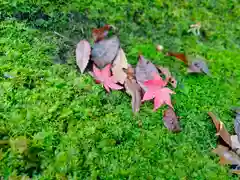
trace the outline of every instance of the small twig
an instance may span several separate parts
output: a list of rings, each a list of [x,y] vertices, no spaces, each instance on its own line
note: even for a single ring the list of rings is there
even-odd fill
[[[65,36],[55,31],[54,30],[54,34],[55,34],[67,40],[68,41],[74,43],[72,44],[76,44],[78,43]]]

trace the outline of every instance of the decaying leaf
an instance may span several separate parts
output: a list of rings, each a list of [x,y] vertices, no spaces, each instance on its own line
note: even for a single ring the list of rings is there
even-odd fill
[[[131,101],[132,107],[132,111],[134,112],[138,112],[140,108],[141,104],[141,87],[137,83],[135,79],[129,80],[131,79],[126,79],[125,83],[124,83],[126,90],[126,91],[130,96],[131,94],[132,99],[132,103]]]
[[[220,159],[220,164],[224,165],[227,164],[236,165],[240,165],[240,160],[239,156],[235,153],[232,151],[228,149],[230,148],[220,145],[218,145],[216,149],[213,150],[213,154],[214,153],[218,155],[219,155]]]
[[[196,60],[192,61],[188,68],[188,72],[191,73],[204,73],[209,75],[210,73],[207,65],[206,62],[200,59],[194,59]]]
[[[105,39],[98,42],[94,44],[91,54],[91,59],[99,68],[103,68],[104,67],[108,64],[112,64],[112,62],[116,56],[118,52],[120,45],[120,43],[118,37],[114,36],[113,37],[109,39]]]
[[[168,109],[164,111],[163,117],[164,123],[164,124],[166,127],[167,128],[171,131],[176,132],[180,132],[181,130],[179,123],[178,118],[175,113],[173,109],[170,107],[168,107]]]
[[[187,65],[188,65],[188,61],[187,56],[183,53],[171,52],[167,52],[168,57],[169,56],[173,56],[182,61]]]
[[[106,25],[100,28],[96,28],[92,30],[92,35],[95,42],[99,41],[103,39],[107,36],[110,29],[111,29],[111,25]]]
[[[81,72],[82,73],[83,73],[88,64],[90,58],[91,48],[91,47],[88,41],[84,40],[82,40],[77,44],[76,51],[76,61],[79,68]]]
[[[126,57],[124,51],[120,48],[116,57],[113,62],[113,65],[112,70],[113,76],[117,82],[121,83],[122,84],[123,84],[127,77],[127,75],[124,70],[128,68],[128,65]]]
[[[154,64],[153,64],[149,61],[145,59],[141,54],[139,57],[138,65],[137,63],[136,69],[135,76],[136,74],[136,79],[138,83],[145,92],[147,89],[147,88],[144,84],[144,82],[149,80],[153,79],[153,75],[154,73],[159,74],[157,69]]]
[[[165,77],[165,80],[172,85],[172,87],[176,88],[177,87],[177,83],[176,79],[172,76],[168,68],[167,68],[160,66],[156,66]]]
[[[103,84],[104,88],[108,91],[106,92],[110,92],[110,89],[117,90],[122,89],[123,87],[117,84],[116,83],[116,82],[113,77],[112,75],[111,77],[110,67],[111,69],[111,64],[109,64],[101,70],[99,69],[94,65],[93,66],[93,74],[95,78],[97,83],[99,83]]]
[[[231,147],[232,147],[231,136],[227,130],[222,122],[223,121],[218,120],[215,115],[211,112],[208,112],[208,114],[212,119],[213,122],[215,126],[217,131],[216,135],[220,136],[224,141],[227,144]]]
[[[153,73],[153,79],[145,81],[144,84],[144,85],[147,89],[147,90],[144,95],[142,101],[146,101],[149,100],[154,99],[154,111],[161,107],[163,104],[167,104],[169,106],[173,108],[173,107],[171,103],[171,98],[170,94],[174,94],[174,92],[168,88],[164,87],[168,84],[156,73]]]

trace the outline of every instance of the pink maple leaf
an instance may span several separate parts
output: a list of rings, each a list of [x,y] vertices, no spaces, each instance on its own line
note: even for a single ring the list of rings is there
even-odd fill
[[[98,69],[94,64],[93,67],[93,73],[97,83],[99,83],[103,84],[104,88],[108,91],[106,92],[110,92],[110,89],[117,90],[122,89],[123,87],[117,84],[116,83],[116,82],[113,77],[112,75],[111,77],[110,67],[111,69],[111,64],[109,64],[105,66],[102,70]]]
[[[145,81],[144,84],[147,88],[147,90],[144,95],[142,101],[146,101],[149,100],[154,99],[154,111],[161,107],[163,104],[167,104],[169,106],[173,108],[172,104],[171,103],[171,99],[170,94],[175,94],[173,91],[166,87],[165,87],[167,84],[167,82],[162,79],[157,73],[154,73],[153,77],[155,78],[152,80]]]

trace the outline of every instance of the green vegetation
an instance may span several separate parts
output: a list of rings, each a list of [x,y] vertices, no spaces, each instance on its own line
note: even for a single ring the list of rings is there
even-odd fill
[[[82,0],[33,2],[25,0],[15,0],[13,1],[1,1],[0,26],[0,140],[10,140],[10,145],[0,145],[0,175],[7,179],[11,176],[21,176],[26,175],[35,179],[199,179],[233,179],[238,177],[229,175],[227,167],[223,167],[218,164],[218,158],[210,152],[216,145],[215,129],[207,115],[208,110],[216,113],[232,132],[233,120],[230,106],[240,105],[240,58],[239,54],[240,42],[239,36],[240,24],[240,6],[238,0],[168,1],[157,0],[153,1],[145,0],[134,1],[126,0],[98,1]],[[152,112],[153,105],[149,102],[142,105],[140,113],[134,116],[131,111],[130,97],[120,91],[107,94],[101,86],[95,84],[90,76],[80,74],[75,64],[74,49],[74,44],[54,34],[54,30],[68,37],[73,41],[78,41],[85,38],[90,39],[92,28],[106,24],[112,24],[117,27],[122,46],[130,63],[136,64],[138,52],[141,52],[155,63],[169,67],[178,80],[179,85],[173,98],[174,105],[177,113],[181,118],[182,133],[176,134],[170,133],[164,126],[162,120],[162,111]],[[165,57],[154,49],[156,44],[161,44],[167,49],[175,51],[184,51],[190,54],[203,56],[207,59],[213,77],[188,75],[183,64],[171,57]],[[200,21],[205,35],[198,37],[187,33],[189,25]],[[142,127],[137,126],[142,121]]]

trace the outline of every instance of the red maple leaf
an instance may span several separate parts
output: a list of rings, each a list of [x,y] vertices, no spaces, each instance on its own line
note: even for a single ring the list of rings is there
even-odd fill
[[[167,104],[169,106],[173,108],[172,104],[171,103],[171,99],[170,94],[175,94],[173,91],[168,88],[164,87],[167,85],[167,82],[162,79],[157,73],[154,73],[153,77],[155,78],[152,80],[145,81],[144,84],[147,88],[147,90],[144,95],[142,101],[146,101],[149,100],[154,99],[154,111],[161,107],[163,104]]]
[[[112,75],[111,77],[110,67],[111,69],[111,64],[109,64],[105,66],[102,70],[98,69],[94,64],[93,67],[93,73],[96,80],[96,83],[100,83],[103,84],[104,88],[108,91],[106,92],[110,92],[110,89],[117,90],[122,89],[123,87],[117,84],[116,83],[116,82],[113,77]]]

